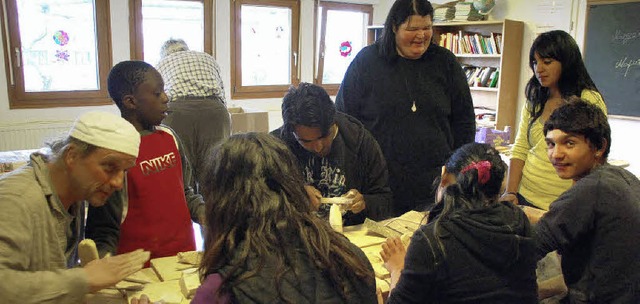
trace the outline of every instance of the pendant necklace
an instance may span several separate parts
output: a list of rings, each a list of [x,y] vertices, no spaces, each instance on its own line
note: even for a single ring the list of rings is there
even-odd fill
[[[403,69],[404,71],[403,76],[405,81],[405,85],[408,95],[409,93],[410,102],[412,103],[411,110],[414,114],[417,110],[416,102],[415,100],[411,89],[408,82],[407,72],[405,72],[410,70],[411,69],[406,66],[407,65],[412,63],[407,62],[403,62],[407,68]],[[417,78],[420,79],[420,77]]]

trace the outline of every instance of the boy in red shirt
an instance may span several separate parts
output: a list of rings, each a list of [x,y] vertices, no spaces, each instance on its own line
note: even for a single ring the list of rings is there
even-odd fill
[[[113,67],[108,78],[108,89],[111,97],[120,110],[121,116],[132,124],[142,136],[136,166],[128,170],[124,192],[110,199],[122,202],[106,208],[92,208],[89,212],[87,227],[87,237],[94,239],[101,253],[126,253],[142,247],[151,252],[151,258],[155,258],[175,255],[179,252],[195,250],[195,242],[192,224],[192,220],[199,223],[204,213],[204,203],[201,195],[196,195],[190,187],[190,167],[187,159],[183,156],[180,141],[172,130],[159,124],[166,117],[168,99],[164,91],[164,83],[158,71],[150,65],[142,61],[123,61]]]

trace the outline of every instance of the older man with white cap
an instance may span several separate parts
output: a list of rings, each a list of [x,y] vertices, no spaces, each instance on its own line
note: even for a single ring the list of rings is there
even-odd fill
[[[128,275],[140,269],[149,258],[149,253],[142,251],[96,260],[80,268],[69,268],[77,265],[76,250],[84,230],[85,201],[94,206],[101,206],[112,193],[123,188],[125,170],[135,165],[140,142],[140,135],[131,124],[117,115],[105,112],[89,112],[79,117],[66,138],[51,145],[51,153],[33,153],[28,164],[0,178],[0,282],[0,298],[7,303],[82,303],[86,294],[113,285]]]

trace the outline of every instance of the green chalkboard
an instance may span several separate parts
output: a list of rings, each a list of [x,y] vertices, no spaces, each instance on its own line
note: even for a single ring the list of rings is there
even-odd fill
[[[588,9],[585,48],[585,62],[589,73],[604,97],[609,114],[618,115],[640,117],[640,2],[629,2],[625,3],[603,4],[590,5]]]

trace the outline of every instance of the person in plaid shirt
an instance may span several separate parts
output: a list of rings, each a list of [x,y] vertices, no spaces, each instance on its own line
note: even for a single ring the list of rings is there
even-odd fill
[[[231,126],[230,115],[226,107],[224,88],[221,78],[219,65],[211,55],[204,52],[190,50],[185,42],[181,39],[168,39],[161,48],[161,59],[156,67],[165,82],[165,91],[170,100],[168,116],[163,120],[163,124],[170,126],[183,141],[187,158],[191,162],[193,170],[193,188],[198,192],[198,184],[206,156],[209,150],[222,140],[228,138],[231,132]]]

